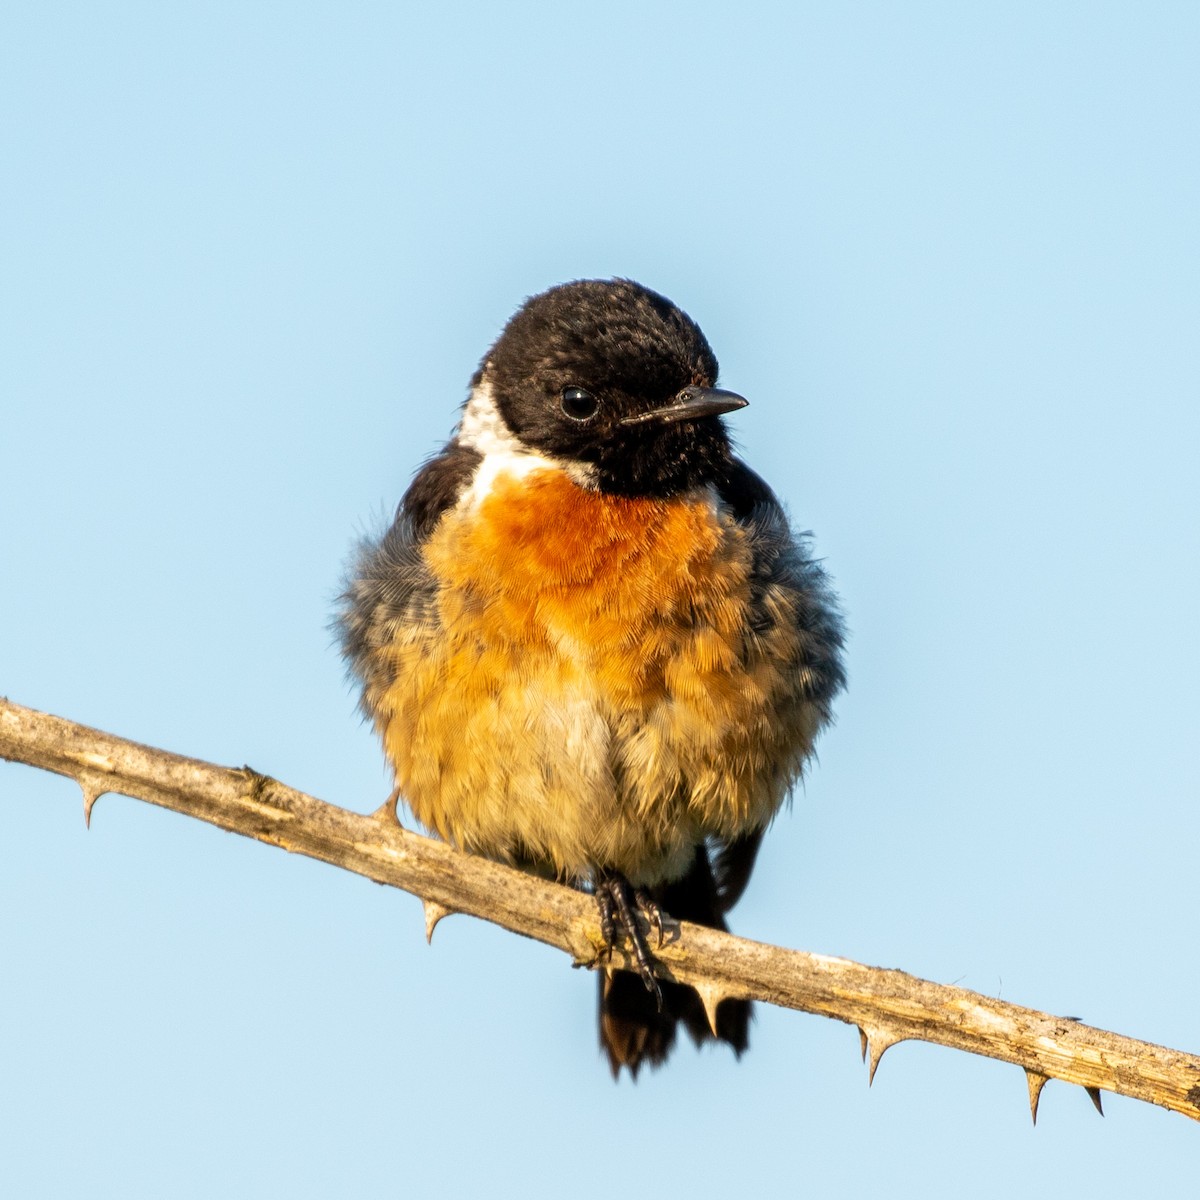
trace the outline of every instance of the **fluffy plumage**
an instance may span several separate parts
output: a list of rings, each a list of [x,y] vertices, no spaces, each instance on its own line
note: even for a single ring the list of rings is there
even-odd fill
[[[455,437],[415,478],[387,535],[361,550],[340,619],[344,647],[407,804],[421,823],[462,848],[585,883],[614,872],[649,890],[672,916],[719,927],[746,884],[761,834],[796,782],[842,683],[840,620],[823,571],[806,553],[766,484],[732,455],[719,416],[685,419],[659,414],[716,384],[717,360],[696,325],[669,301],[633,283],[588,281],[553,289],[524,305],[483,360]],[[614,1070],[663,1061],[681,1022],[698,1042],[712,1035],[692,989],[669,984],[661,1012],[637,976],[618,972],[601,984],[601,1039]],[[744,1050],[750,1005],[728,1000],[718,1012],[718,1036]]]

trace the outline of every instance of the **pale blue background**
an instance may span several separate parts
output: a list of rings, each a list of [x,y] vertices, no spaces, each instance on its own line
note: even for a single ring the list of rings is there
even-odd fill
[[[335,802],[367,811],[389,790],[379,750],[359,720],[326,624],[353,536],[393,507],[414,468],[448,433],[474,364],[522,297],[569,277],[627,274],[667,293],[697,317],[749,408],[731,422],[746,455],[817,537],[851,614],[851,686],[807,788],[773,831],[734,927],[746,935],[913,971],[1184,1049],[1200,1050],[1197,785],[1200,391],[1200,7],[1193,3],[615,4],[94,4],[8,3],[0,20],[0,296],[0,693],[180,753],[255,767]],[[1110,1095],[1102,1122],[1080,1090],[1051,1083],[1033,1131],[1019,1069],[913,1044],[891,1050],[870,1093],[851,1027],[762,1008],[746,1059],[684,1047],[666,1071],[614,1086],[596,1051],[592,981],[554,952],[458,917],[426,949],[416,900],[126,799],[102,799],[85,835],[77,788],[18,766],[1,766],[0,792],[0,1187],[8,1196],[674,1195],[1185,1196],[1195,1190],[1200,1130],[1183,1118]]]

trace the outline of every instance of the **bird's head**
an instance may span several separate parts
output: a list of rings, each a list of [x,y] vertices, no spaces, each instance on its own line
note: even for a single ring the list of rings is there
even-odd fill
[[[485,388],[508,432],[526,449],[583,467],[601,490],[628,495],[671,496],[716,479],[729,463],[730,447],[720,416],[746,405],[744,398],[715,388],[718,364],[701,330],[684,312],[662,296],[628,280],[588,281],[563,284],[530,299],[511,319],[484,359],[475,380],[475,389]]]

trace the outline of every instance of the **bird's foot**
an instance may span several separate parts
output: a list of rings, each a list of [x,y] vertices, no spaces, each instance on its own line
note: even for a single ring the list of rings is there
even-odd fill
[[[644,889],[634,889],[625,877],[617,873],[606,873],[596,878],[595,893],[599,910],[601,932],[607,957],[611,958],[612,951],[617,943],[618,925],[622,935],[627,936],[631,944],[638,971],[647,989],[655,998],[660,1013],[663,1006],[662,992],[653,971],[652,958],[645,935],[638,921],[638,909],[645,915],[648,927],[656,930],[658,948],[663,945],[663,920],[661,908]]]

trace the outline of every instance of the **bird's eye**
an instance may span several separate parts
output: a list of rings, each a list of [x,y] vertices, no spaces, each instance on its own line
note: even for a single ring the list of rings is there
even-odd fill
[[[560,403],[562,412],[571,419],[578,421],[585,421],[595,416],[599,407],[599,402],[593,395],[584,389],[576,386],[569,386],[563,390]]]

